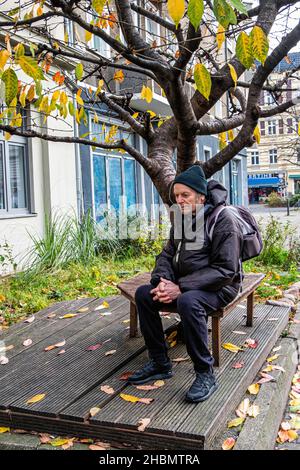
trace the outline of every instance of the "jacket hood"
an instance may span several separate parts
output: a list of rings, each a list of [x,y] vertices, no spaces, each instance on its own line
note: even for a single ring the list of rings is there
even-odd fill
[[[227,204],[226,200],[227,200],[228,191],[227,190],[221,183],[216,180],[210,180],[209,182],[208,180],[207,193],[207,198],[205,203],[204,212],[205,210],[205,215],[209,214],[214,208],[220,205],[225,205]]]

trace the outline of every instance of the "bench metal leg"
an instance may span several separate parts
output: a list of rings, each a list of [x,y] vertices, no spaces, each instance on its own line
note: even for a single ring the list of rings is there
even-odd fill
[[[247,319],[246,326],[250,326],[249,327],[253,326],[253,317],[254,299],[254,292],[252,292],[247,298]]]
[[[212,349],[214,360],[214,365],[215,367],[219,367],[221,362],[221,336],[220,321],[220,317],[214,316],[212,316]]]
[[[132,302],[130,302],[130,337],[136,337],[137,335],[138,330],[137,321],[137,312],[135,304]]]

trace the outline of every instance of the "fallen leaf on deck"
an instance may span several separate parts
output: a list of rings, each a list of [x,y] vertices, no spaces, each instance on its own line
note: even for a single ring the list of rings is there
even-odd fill
[[[31,323],[35,320],[35,316],[34,315],[25,320],[25,323]]]
[[[125,319],[127,320],[124,320],[121,322],[125,324],[130,323],[130,319]]]
[[[235,427],[239,426],[240,425],[244,422],[245,418],[241,417],[237,418],[236,418],[230,421],[229,421],[227,426],[228,428]]]
[[[278,321],[279,320],[278,316],[277,318],[269,318],[266,320],[271,321]]]
[[[260,385],[257,383],[253,383],[255,384],[250,385],[247,390],[248,390],[249,393],[253,395],[257,395],[260,389]]]
[[[65,438],[56,438],[53,440],[51,440],[50,445],[54,447],[59,447],[65,445],[69,442],[69,440]]]
[[[45,351],[49,351],[55,349],[55,348],[59,348],[65,345],[66,343],[66,341],[64,340],[60,342],[49,346],[44,349]]]
[[[154,385],[159,388],[160,387],[164,386],[165,384],[166,383],[162,380],[158,380],[154,382]]]
[[[188,361],[191,359],[188,357],[180,357],[178,358],[172,359],[172,362],[179,362]]]
[[[241,308],[247,309],[246,308],[246,306],[242,304],[238,304],[237,306]]]
[[[272,381],[276,381],[276,380],[272,375],[264,373],[265,372],[260,372],[260,374],[262,377],[262,379],[261,379],[256,383],[261,384],[266,383]]]
[[[267,362],[270,362],[268,363],[275,361],[279,356],[280,355],[276,355],[272,356],[268,358],[267,357]]]
[[[111,351],[107,351],[105,354],[105,356],[107,356],[112,355],[116,353],[116,350],[109,350]]]
[[[86,348],[87,351],[93,351],[98,349],[102,347],[102,343],[97,344],[93,345],[92,345]]]
[[[107,385],[104,385],[100,387],[101,391],[103,391],[105,393],[110,394],[114,394],[115,392],[113,388]]]
[[[277,352],[277,351],[281,350],[282,346],[279,346],[272,349],[273,352]]]
[[[107,311],[102,313],[101,312],[101,316],[107,316],[112,314],[112,312],[111,311]]]
[[[65,352],[64,348],[63,350],[59,351],[57,355],[60,355],[65,353]]]
[[[300,399],[294,399],[290,401],[289,404],[291,406],[300,406]]]
[[[119,380],[128,380],[128,379],[132,374],[133,376],[133,372],[131,372],[127,371],[129,372],[124,372],[119,378]]]
[[[52,318],[56,317],[56,314],[54,313],[47,315],[47,318],[51,319]]]
[[[74,439],[68,439],[68,442],[65,444],[61,446],[63,450],[67,450],[68,449],[74,445],[73,440]]]
[[[143,418],[139,420],[138,425],[139,425],[137,429],[139,430],[137,431],[143,432],[145,429],[149,424],[151,420],[150,418]]]
[[[89,447],[90,450],[98,451],[101,450],[106,450],[110,449],[110,444],[102,442],[96,442],[95,444],[91,444]]]
[[[5,356],[0,356],[0,365],[4,365],[8,363],[9,361],[9,359]]]
[[[14,348],[14,345],[10,345],[8,346],[0,347],[0,353],[9,351],[10,350]]]
[[[258,416],[260,411],[259,410],[259,406],[257,405],[253,405],[251,406],[250,406],[247,413],[248,415],[249,416],[254,418]]]
[[[110,306],[108,302],[104,301],[103,303],[94,309],[94,311],[103,310],[101,309],[109,308],[109,306]]]
[[[153,385],[135,385],[136,389],[140,390],[144,390],[145,391],[158,389],[160,387]]]
[[[28,339],[24,341],[23,344],[23,345],[27,347],[32,345],[32,340],[30,339]]]
[[[292,430],[283,430],[281,429],[278,433],[278,435],[277,442],[281,443],[288,442],[286,441],[291,442],[298,439],[298,435],[296,431]]]
[[[245,418],[247,414],[250,405],[250,401],[249,398],[245,398],[240,404],[236,411],[237,416],[238,416],[241,418]]]
[[[282,422],[281,425],[281,429],[286,431],[291,429],[291,426],[289,422]]]
[[[78,309],[77,312],[82,313],[83,313],[89,310],[89,308],[88,307],[85,307]]]
[[[73,314],[69,313],[71,314],[67,314],[63,316],[58,317],[61,319],[65,319],[72,318],[77,316],[77,314]]]
[[[295,416],[290,422],[291,428],[296,430],[300,430],[300,416]]]
[[[248,333],[241,331],[233,331],[232,333],[236,334],[245,335]]]
[[[223,450],[230,450],[234,447],[236,440],[234,438],[230,437],[231,438],[228,438],[223,442],[222,447]]]
[[[132,395],[122,394],[121,392],[120,396],[123,400],[128,401],[133,403],[140,402],[145,404],[149,404],[155,399],[151,398],[140,398]]]
[[[46,444],[50,442],[51,440],[51,438],[49,434],[45,433],[41,433],[40,435],[39,433],[40,439],[40,443],[42,444]]]
[[[33,397],[28,400],[27,400],[26,404],[31,404],[36,403],[44,399],[46,395],[47,394],[40,394],[33,396]]]
[[[170,341],[177,337],[177,330],[173,331],[172,334],[171,332],[169,336],[167,336],[167,340]]]
[[[8,427],[0,427],[0,434],[8,432],[10,432],[10,428]]]
[[[225,349],[230,351],[234,353],[238,353],[236,352],[241,351],[243,350],[239,347],[231,343],[225,343],[221,346]]]
[[[245,362],[241,361],[239,362],[238,362],[232,365],[232,368],[237,369],[243,368],[244,367],[244,363]]]
[[[96,415],[101,409],[102,408],[96,407],[92,407],[89,412],[90,416],[92,417]]]
[[[247,338],[245,342],[245,346],[253,349],[257,348],[258,344],[258,341],[251,338]]]

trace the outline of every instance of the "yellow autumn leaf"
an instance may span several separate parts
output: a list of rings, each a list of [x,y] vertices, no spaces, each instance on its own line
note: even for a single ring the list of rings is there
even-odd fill
[[[276,355],[272,356],[268,358],[267,357],[267,362],[270,362],[268,363],[275,361],[279,356],[280,355]]]
[[[70,314],[72,313],[68,314],[67,314],[61,317],[58,318],[62,319],[66,319],[71,318],[78,316],[75,314]]]
[[[92,39],[93,34],[89,31],[86,31],[85,34],[85,41],[88,42]]]
[[[235,353],[242,350],[241,348],[231,343],[224,343],[222,346],[223,348],[232,352]]]
[[[139,113],[140,112],[137,112],[135,113],[131,116],[135,119],[138,117]]]
[[[109,308],[110,305],[107,301],[103,301],[103,303],[101,305],[105,308]]]
[[[258,394],[258,393],[260,389],[260,385],[257,383],[253,383],[255,384],[250,385],[247,390],[248,390],[249,393],[254,395]]]
[[[121,393],[120,396],[123,400],[135,403],[139,401],[139,398],[135,396]]]
[[[5,130],[4,135],[6,141],[10,140],[11,136],[12,135],[8,132],[6,131]]]
[[[65,438],[57,438],[55,439],[50,441],[51,446],[55,447],[59,447],[65,445],[69,442],[69,440]]]
[[[211,92],[212,83],[211,76],[204,64],[200,63],[199,63],[195,65],[194,70],[194,78],[197,89],[201,94],[203,96],[208,100]]]
[[[217,46],[219,51],[222,45],[225,40],[225,31],[224,27],[220,24],[219,24],[216,35]]]
[[[253,135],[255,139],[258,144],[260,143],[261,134],[260,133],[260,129],[258,125],[257,125],[254,130]]]
[[[83,313],[89,310],[89,308],[88,307],[84,307],[79,309],[78,310],[79,313]]]
[[[253,58],[251,44],[249,36],[243,31],[239,34],[236,44],[236,55],[239,60],[244,66],[244,67],[248,69],[250,68],[252,64],[254,59]]]
[[[96,97],[101,91],[102,93],[103,84],[104,86],[104,82],[101,78],[101,80],[99,80],[98,85],[96,92],[95,91]]]
[[[250,42],[252,55],[257,59],[258,59],[263,65],[265,61],[268,53],[269,47],[269,43],[268,38],[265,33],[261,27],[256,25],[257,26],[254,26],[250,34]]]
[[[147,87],[143,85],[141,92],[141,99],[145,99],[148,104],[151,103],[151,102],[153,98],[153,94],[151,88]]]
[[[299,120],[298,127],[298,134],[300,137],[300,122]]]
[[[8,432],[10,432],[10,428],[8,427],[0,427],[0,434]]]
[[[83,100],[80,95],[81,95],[82,91],[82,89],[78,89],[77,93],[76,94],[76,99],[77,103],[81,106],[84,106],[84,104]]]
[[[165,385],[165,382],[162,380],[158,380],[154,382],[154,386],[159,387],[161,387]]]
[[[113,79],[118,82],[121,83],[124,81],[124,74],[122,70],[117,70],[114,75]]]
[[[156,113],[150,110],[145,111],[150,114],[150,117],[151,119],[155,117],[156,115]]]
[[[289,404],[291,406],[300,406],[300,399],[294,399],[290,401]]]
[[[183,0],[168,0],[168,1],[167,5],[169,14],[172,19],[177,27],[178,27],[179,23],[183,16],[185,11],[185,1]]]
[[[234,83],[234,88],[236,88],[237,84],[237,79],[238,79],[236,71],[234,67],[229,63],[228,66],[230,70],[230,74],[232,79]]]
[[[28,400],[27,400],[26,404],[31,404],[36,403],[44,399],[46,395],[47,394],[40,394],[33,396],[33,397]]]
[[[223,450],[230,450],[234,447],[235,443],[236,442],[234,438],[230,437],[231,438],[228,438],[223,442],[222,447]]]
[[[298,433],[294,430],[288,430],[287,433],[289,438],[289,442],[291,442],[298,439]]]
[[[233,141],[234,139],[234,133],[232,129],[230,129],[229,131],[228,129],[227,136],[228,134],[228,139],[229,141]]]
[[[237,418],[236,418],[230,421],[229,421],[227,426],[228,428],[235,427],[239,426],[240,425],[244,422],[245,418],[241,417]]]
[[[10,56],[10,54],[8,50],[5,49],[0,51],[0,69],[3,69],[6,64],[7,61]]]

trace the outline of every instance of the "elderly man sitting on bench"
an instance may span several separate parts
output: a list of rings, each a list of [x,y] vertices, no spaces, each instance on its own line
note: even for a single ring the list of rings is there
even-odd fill
[[[180,239],[176,238],[176,231],[173,223],[168,243],[156,260],[156,264],[151,276],[151,284],[141,286],[137,289],[135,298],[141,329],[148,351],[150,361],[141,369],[136,372],[129,378],[129,382],[135,384],[143,384],[152,380],[172,378],[172,364],[168,356],[168,350],[159,312],[164,310],[166,304],[176,306],[182,321],[184,337],[188,353],[193,361],[196,377],[186,395],[186,400],[193,403],[206,400],[216,389],[217,385],[213,369],[214,360],[208,347],[208,337],[207,320],[210,313],[230,303],[237,296],[242,279],[240,268],[240,256],[242,245],[242,234],[237,221],[230,211],[223,210],[215,223],[211,242],[205,229],[205,224],[208,215],[219,205],[226,205],[227,191],[223,185],[213,180],[208,184],[203,171],[199,165],[194,165],[174,179],[171,190],[184,219],[189,215],[193,231],[197,226],[198,207],[202,207],[202,216],[203,238],[201,246],[197,249],[190,248],[191,244],[184,231]]]

